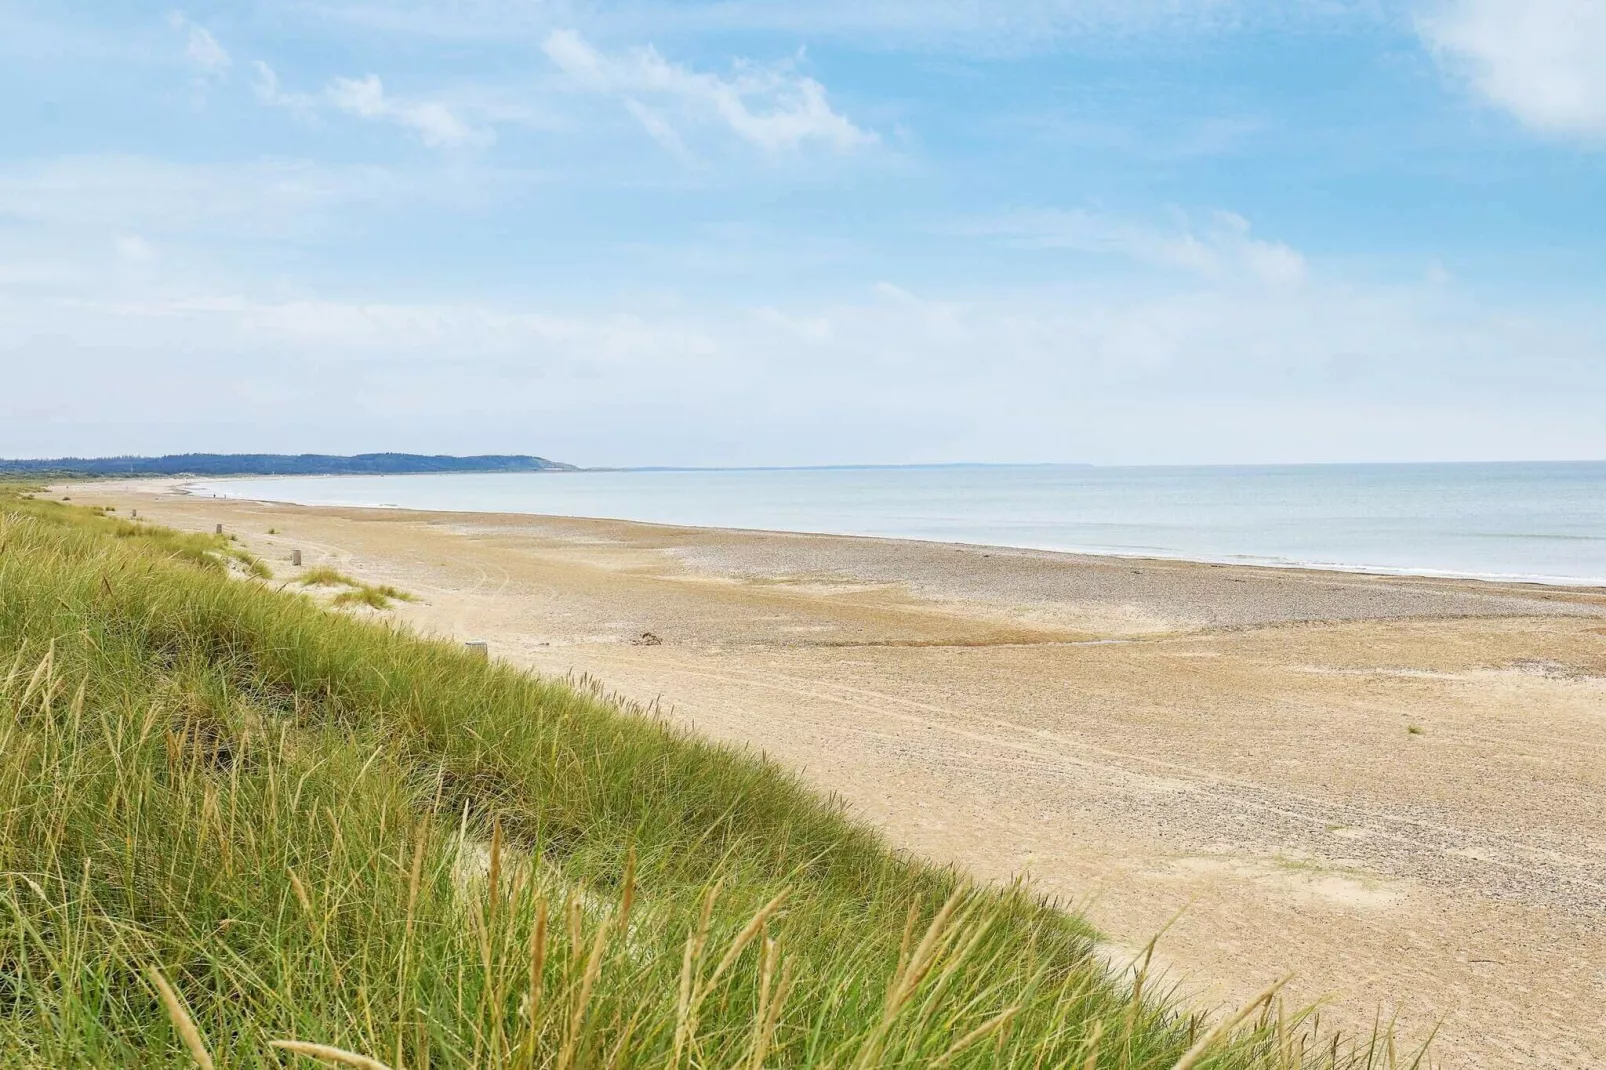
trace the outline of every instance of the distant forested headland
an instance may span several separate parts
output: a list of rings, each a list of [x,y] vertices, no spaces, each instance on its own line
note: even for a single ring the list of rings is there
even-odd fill
[[[508,455],[453,456],[376,453],[342,456],[311,454],[216,454],[195,453],[153,457],[69,458],[0,460],[0,474],[83,476],[214,476],[514,472],[576,470],[576,466],[534,456]]]

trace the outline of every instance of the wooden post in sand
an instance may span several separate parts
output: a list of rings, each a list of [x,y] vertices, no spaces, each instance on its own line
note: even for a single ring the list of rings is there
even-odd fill
[[[488,643],[483,640],[472,640],[465,642],[465,647],[468,653],[479,658],[488,660]]]
[[[220,522],[215,527],[215,534],[219,535],[223,535],[223,526]]]
[[[133,509],[131,512],[131,519],[138,519],[138,514],[137,509]]]
[[[302,555],[300,549],[293,549],[291,552],[291,562],[292,566],[299,567],[302,565]]]

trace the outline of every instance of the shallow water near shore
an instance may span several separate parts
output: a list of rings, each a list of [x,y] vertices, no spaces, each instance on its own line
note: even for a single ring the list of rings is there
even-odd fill
[[[1175,467],[1101,467],[1066,465],[983,465],[858,468],[677,470],[262,478],[193,483],[194,493],[292,503],[591,517],[683,525],[905,538],[1085,553],[1529,581],[1573,585],[1606,585],[1606,462]]]

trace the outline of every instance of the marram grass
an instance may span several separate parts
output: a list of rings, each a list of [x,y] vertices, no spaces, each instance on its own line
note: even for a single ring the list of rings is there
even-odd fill
[[[300,575],[297,582],[304,586],[342,586],[354,588],[361,586],[358,581],[342,573],[330,566],[316,566],[308,569]]]
[[[378,610],[390,609],[393,600],[412,602],[416,600],[415,596],[389,585],[380,585],[358,584],[355,588],[339,592],[331,599],[330,604],[334,606],[365,606]]]
[[[329,566],[316,566],[303,573],[297,581],[304,586],[339,586],[348,588],[335,594],[330,601],[331,605],[340,607],[364,606],[378,610],[389,609],[393,601],[416,601],[415,596],[389,585],[369,585],[352,578]]]
[[[1087,926],[1019,888],[986,889],[900,855],[771,763],[700,740],[585,688],[542,680],[382,625],[343,616],[241,576],[223,544],[0,494],[0,1066],[520,1068],[1000,1067],[1201,1068],[1387,1067],[1395,1063],[1388,1039],[1336,1043],[1269,991],[1240,1015],[1207,1022],[1174,1009],[1135,976],[1113,977],[1091,955]]]

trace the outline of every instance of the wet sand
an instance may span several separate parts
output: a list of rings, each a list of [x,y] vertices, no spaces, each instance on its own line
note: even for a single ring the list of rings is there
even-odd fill
[[[1167,925],[1159,956],[1181,996],[1210,1007],[1233,1002],[1290,970],[1298,998],[1331,998],[1323,1020],[1358,1029],[1397,1012],[1405,1038],[1421,1037],[1442,1017],[1435,1061],[1450,1067],[1594,1067],[1606,1065],[1606,591],[1121,559],[884,540],[725,531],[523,516],[298,507],[183,497],[168,483],[74,485],[72,496],[194,531],[222,522],[288,581],[290,552],[421,596],[393,614],[430,633],[489,640],[493,655],[552,674],[587,674],[629,697],[660,704],[705,734],[761,749],[842,798],[897,845],[995,880],[1027,873],[1037,888],[1085,909],[1121,955]]]

